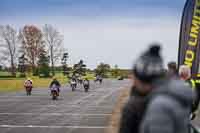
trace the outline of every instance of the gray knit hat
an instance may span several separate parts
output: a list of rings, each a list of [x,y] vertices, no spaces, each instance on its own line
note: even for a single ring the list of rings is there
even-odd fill
[[[163,66],[163,62],[162,58],[160,54],[160,50],[161,48],[159,44],[152,44],[147,51],[144,52],[136,61],[133,67],[133,72],[136,77],[140,80],[144,82],[145,82],[149,83],[158,78],[162,76],[163,74],[163,70],[164,70]]]

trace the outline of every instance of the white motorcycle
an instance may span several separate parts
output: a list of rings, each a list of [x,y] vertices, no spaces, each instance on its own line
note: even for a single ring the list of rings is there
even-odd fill
[[[75,90],[77,86],[77,85],[76,81],[71,81],[70,84],[73,92],[74,90],[75,92]]]

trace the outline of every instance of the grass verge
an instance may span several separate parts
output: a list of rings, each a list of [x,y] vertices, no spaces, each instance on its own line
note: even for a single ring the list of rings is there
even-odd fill
[[[0,92],[7,92],[18,91],[24,89],[23,85],[25,80],[27,79],[3,79],[1,80],[0,81]],[[50,83],[53,80],[50,78],[42,78],[34,77],[32,78],[33,82],[33,87],[35,88],[39,88],[39,87],[43,88],[44,87],[48,87]],[[63,85],[68,83],[68,79],[66,78],[58,78],[58,79],[61,83]]]
[[[118,133],[119,126],[120,122],[121,114],[122,109],[129,96],[130,89],[123,89],[120,93],[119,98],[116,104],[114,109],[113,110],[112,114],[110,118],[108,129],[106,129],[105,133]]]
[[[27,79],[23,78],[3,78],[5,79],[0,79],[0,92],[9,92],[22,90],[24,89],[23,84],[24,86],[24,81]],[[31,76],[30,76],[33,81],[33,87],[36,88],[47,88],[52,80],[52,78],[42,78]],[[57,73],[55,77],[57,78],[62,85],[64,85],[68,83],[69,79],[62,75],[62,73]],[[95,78],[94,79],[94,74],[90,74],[88,73],[87,75],[82,78],[88,78],[90,80],[94,80]]]

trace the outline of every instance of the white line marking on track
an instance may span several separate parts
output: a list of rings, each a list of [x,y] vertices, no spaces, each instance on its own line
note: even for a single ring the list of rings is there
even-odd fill
[[[106,98],[110,96],[115,92],[121,89],[122,88],[112,88],[112,90],[108,93],[101,97],[100,99],[95,102],[95,105],[98,105],[103,102]]]
[[[90,97],[95,95],[95,93],[92,93],[84,97],[73,102],[71,103],[74,104],[79,104],[86,99]]]
[[[31,115],[46,116],[69,116],[67,115],[74,116],[108,116],[113,115],[111,113],[109,114],[110,113],[104,114],[85,114],[71,113],[0,113],[0,115],[24,115],[22,116],[27,115]]]
[[[110,127],[106,126],[108,127],[104,126],[47,126],[33,125],[0,125],[0,128],[55,128],[53,129],[58,128],[64,128],[79,129],[98,129],[113,128],[111,127]]]
[[[44,98],[44,96],[45,95],[47,95],[49,94],[45,94],[43,95],[37,96],[32,95],[30,96],[25,96],[27,95],[21,96],[14,96],[16,95],[12,96],[0,96],[0,98],[31,98],[29,97],[34,98],[40,97],[38,98]]]
[[[24,99],[1,99],[0,102],[19,102],[24,101]]]
[[[52,105],[41,105],[37,104],[39,105],[27,105],[29,106],[33,106],[35,108],[39,108],[43,107],[52,108],[50,107],[55,108],[64,108],[62,107],[67,108],[73,108],[71,107],[78,108],[83,108],[79,105],[68,104],[62,105],[54,105],[56,106]],[[87,108],[96,108],[100,109],[98,108],[105,109],[109,109],[113,107],[106,105],[104,106],[100,105],[102,106],[94,105],[87,105]],[[0,105],[0,108],[11,107],[10,105]]]

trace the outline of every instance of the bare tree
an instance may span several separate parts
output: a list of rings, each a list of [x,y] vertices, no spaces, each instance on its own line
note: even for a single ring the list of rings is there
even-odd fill
[[[48,47],[48,51],[50,56],[51,67],[52,75],[55,75],[54,67],[56,62],[60,59],[63,54],[63,37],[52,25],[48,25],[46,24],[43,28],[43,32],[44,40]]]
[[[17,56],[16,53],[17,55],[17,41],[18,37],[17,32],[15,29],[8,25],[4,26],[0,26],[0,35],[1,43],[0,43],[2,58],[1,56],[1,60],[8,60],[10,63],[12,76],[16,76],[16,69],[15,65]]]
[[[19,38],[22,44],[22,45],[21,49],[20,49],[22,53],[24,53],[29,63],[30,64],[31,64],[34,75],[35,73],[35,68],[37,64],[37,62],[39,58],[40,53],[45,49],[45,48],[42,38],[42,33],[40,29],[35,26],[32,25],[28,25],[24,27],[23,30],[21,30],[19,34]]]

